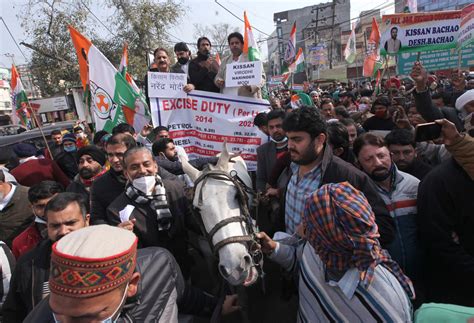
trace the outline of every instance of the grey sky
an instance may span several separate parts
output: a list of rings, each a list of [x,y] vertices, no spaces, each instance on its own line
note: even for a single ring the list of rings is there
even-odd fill
[[[269,34],[274,30],[273,13],[313,5],[327,1],[314,0],[310,1],[306,0],[262,0],[258,1],[238,0],[217,0],[225,7],[238,16],[243,18],[243,11],[246,10],[250,23],[255,27]],[[184,4],[188,9],[184,14],[179,24],[170,29],[169,33],[177,38],[169,38],[176,42],[180,40],[195,43],[193,23],[199,23],[207,25],[223,22],[239,27],[243,31],[243,23],[238,20],[213,1],[185,0]],[[20,26],[20,21],[16,16],[26,2],[25,0],[0,0],[0,15],[5,20],[17,42],[23,41],[27,38]],[[14,43],[2,22],[0,20],[0,66],[11,67],[12,59],[4,55],[13,54],[16,64],[21,64],[27,62]],[[358,16],[361,11],[380,7],[393,1],[374,0],[369,3],[364,0],[351,0],[351,18]],[[31,51],[22,46],[20,47],[28,59]],[[393,6],[384,9],[382,13],[393,13]],[[97,12],[97,17],[106,17],[108,14]],[[100,2],[95,2],[95,11],[100,7]],[[254,34],[258,39],[259,33],[254,30]],[[266,44],[262,47],[266,52]]]

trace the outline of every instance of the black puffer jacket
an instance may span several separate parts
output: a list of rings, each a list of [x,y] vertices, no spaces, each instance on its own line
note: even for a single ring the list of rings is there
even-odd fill
[[[31,310],[42,301],[43,295],[48,293],[47,283],[49,279],[50,259],[52,243],[50,240],[44,240],[37,247],[20,257],[14,270],[10,284],[10,289],[2,309],[3,313],[3,322],[7,323],[22,322]]]

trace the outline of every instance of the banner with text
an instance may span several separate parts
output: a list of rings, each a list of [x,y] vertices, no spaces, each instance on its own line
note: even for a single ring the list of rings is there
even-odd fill
[[[183,89],[187,82],[187,75],[184,73],[172,73],[152,72],[148,72],[148,97],[173,98],[185,98],[186,94]]]
[[[262,74],[262,63],[259,61],[249,62],[235,63],[227,64],[226,69],[226,74],[225,87],[235,87],[257,85],[261,84]]]
[[[474,3],[469,5],[462,9],[461,14],[461,18],[459,34],[458,41],[458,47],[464,47],[470,44],[474,43]]]
[[[425,52],[420,53],[420,61],[426,70],[432,72],[448,69],[456,69],[458,66],[458,50],[453,48],[453,49]],[[405,75],[409,75],[417,58],[417,52],[411,52],[409,53],[403,53],[398,55],[397,74]],[[462,49],[461,68],[467,68],[474,65],[474,45],[470,45]]]
[[[267,138],[253,123],[254,116],[269,109],[269,103],[265,100],[219,94],[201,91],[191,91],[186,98],[175,99],[171,98],[150,98],[152,118],[154,127],[161,125],[169,127],[170,137],[174,140],[175,144],[183,147],[191,158],[215,156],[222,150],[222,144],[226,139],[229,152],[241,151],[243,158],[246,162],[249,170],[256,170],[257,158],[256,151],[257,147],[266,142]]]
[[[461,10],[451,11],[420,13],[395,14],[382,16],[382,22],[380,26],[381,36],[380,48],[381,50],[381,55],[395,55],[399,53],[410,52],[421,52],[426,51],[448,49],[456,47],[456,43],[458,38],[459,27],[461,16]]]

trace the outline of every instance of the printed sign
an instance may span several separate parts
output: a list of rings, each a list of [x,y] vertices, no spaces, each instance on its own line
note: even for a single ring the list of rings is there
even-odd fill
[[[183,73],[170,73],[152,72],[148,72],[148,95],[150,98],[154,97],[163,98],[185,98],[186,94],[183,89],[187,82],[187,75]]]
[[[426,52],[422,52],[420,55],[420,61],[426,69],[431,72],[447,69],[458,68],[458,50],[453,48],[454,49]],[[417,52],[413,52],[409,53],[398,54],[397,74],[405,75],[409,75],[415,62],[417,59]],[[474,65],[474,45],[470,45],[462,49],[461,68],[467,68]]]
[[[461,14],[461,20],[458,41],[458,47],[464,47],[470,44],[474,43],[474,4],[471,4],[462,9]]]
[[[250,62],[235,63],[227,64],[226,69],[226,78],[225,83],[226,87],[236,87],[254,85],[260,85],[262,77],[262,63],[259,61],[254,61]]]
[[[406,52],[419,52],[455,48],[458,37],[459,27],[461,16],[461,10],[457,11],[446,11],[440,12],[397,14],[382,16],[381,31],[380,54],[384,55],[388,54],[393,55]]]
[[[215,156],[221,151],[224,140],[226,140],[229,152],[242,151],[242,157],[246,162],[249,170],[256,170],[257,159],[256,148],[267,141],[267,136],[263,133],[253,124],[253,120],[256,115],[269,109],[269,104],[267,100],[231,96],[222,94],[199,91],[191,91],[187,97],[178,99],[172,98],[150,98],[152,118],[154,127],[161,125],[169,127],[169,133],[175,144],[183,147],[191,158]]]

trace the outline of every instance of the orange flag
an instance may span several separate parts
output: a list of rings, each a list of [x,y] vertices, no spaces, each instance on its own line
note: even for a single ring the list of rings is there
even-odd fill
[[[372,77],[381,65],[380,60],[380,50],[379,46],[380,40],[380,33],[377,22],[374,17],[372,20],[372,28],[370,36],[367,42],[366,55],[364,61],[363,72],[363,76],[368,77]]]
[[[79,63],[81,82],[85,91],[88,83],[88,61],[87,56],[90,48],[92,44],[90,40],[89,40],[70,25],[69,24],[68,28],[75,48]]]
[[[215,59],[219,66],[221,65],[221,61],[219,53],[216,53],[216,55]]]

